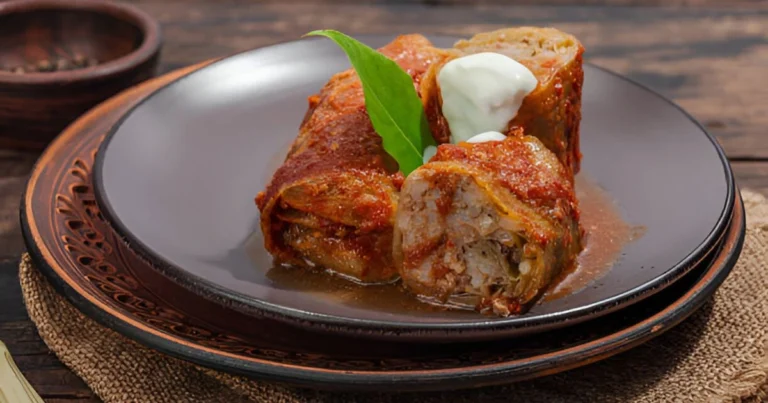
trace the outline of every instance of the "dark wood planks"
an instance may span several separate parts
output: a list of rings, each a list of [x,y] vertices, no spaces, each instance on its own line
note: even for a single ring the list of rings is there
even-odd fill
[[[29,319],[23,304],[18,280],[17,269],[18,259],[3,261],[0,265],[0,338],[7,346],[19,368],[41,397],[48,401],[52,399],[61,399],[68,402],[95,401],[94,396],[83,381],[62,364],[49,350],[40,338],[34,325]],[[16,230],[13,235],[20,238],[20,234]]]
[[[0,150],[0,338],[8,347],[16,363],[38,393],[48,402],[86,403],[98,401],[83,381],[67,368],[51,353],[40,338],[34,325],[29,319],[23,304],[18,278],[18,259],[24,248],[20,230],[18,212],[20,200],[27,177],[38,155],[33,153]]]
[[[735,175],[737,184],[740,188],[754,190],[768,197],[768,162],[762,161],[752,161],[750,162],[732,162],[731,165]]]
[[[758,190],[768,195],[768,87],[761,84],[768,67],[768,2],[744,0],[527,0],[478,0],[479,7],[468,7],[469,0],[320,0],[247,2],[240,0],[213,2],[198,0],[179,1],[133,0],[135,4],[154,15],[163,23],[166,41],[162,67],[163,72],[204,60],[282,41],[293,40],[311,29],[330,27],[354,33],[375,33],[384,34],[414,32],[466,36],[478,31],[516,24],[553,25],[578,35],[588,48],[589,61],[623,73],[673,98],[708,126],[718,137],[732,159],[749,160],[732,164],[740,186]],[[47,402],[80,403],[98,401],[87,387],[49,352],[26,315],[18,284],[16,262],[23,249],[18,226],[18,204],[24,182],[37,155],[0,151],[0,339],[6,343],[24,374]],[[644,7],[651,5],[675,6],[662,8]]]
[[[305,3],[321,3],[338,5],[361,4],[369,5],[384,4],[394,4],[425,5],[433,7],[445,7],[483,5],[496,5],[513,6],[526,5],[549,6],[607,6],[630,7],[655,7],[678,8],[747,8],[754,9],[768,6],[768,1],[762,0],[293,0],[290,4]],[[244,0],[224,0],[217,3],[227,6],[236,6],[244,4]],[[261,3],[270,3],[274,4],[287,3],[283,0],[261,0]],[[127,2],[137,2],[137,0],[127,0]]]
[[[12,151],[0,150],[0,260],[6,258],[18,259],[18,254],[24,249],[22,240],[19,234],[19,228],[18,211],[21,195],[29,173],[37,157],[37,154]],[[0,291],[0,311],[2,307],[3,295]]]
[[[168,40],[164,49],[165,70],[282,41],[294,40],[312,29],[334,28],[357,34],[366,33],[386,34],[416,32],[435,34],[468,36],[476,32],[520,24],[552,25],[577,35],[587,47],[587,60],[626,75],[674,99],[704,123],[719,139],[729,154],[736,158],[768,158],[768,141],[764,141],[768,119],[768,86],[756,84],[761,82],[768,67],[768,9],[739,9],[616,7],[577,7],[509,6],[494,4],[471,7],[461,5],[438,7],[416,2],[403,3],[339,4],[316,2],[247,3],[238,1],[232,8],[197,0],[169,3],[145,0],[133,2],[162,20]]]
[[[48,402],[86,403],[98,401],[84,383],[53,356],[39,337],[33,324],[28,318],[22,302],[17,275],[16,259],[0,262],[0,325],[0,339],[6,343],[21,370],[39,394]],[[739,162],[733,164],[738,183],[742,187],[757,190],[768,196],[768,162]],[[21,237],[17,230],[12,236]]]

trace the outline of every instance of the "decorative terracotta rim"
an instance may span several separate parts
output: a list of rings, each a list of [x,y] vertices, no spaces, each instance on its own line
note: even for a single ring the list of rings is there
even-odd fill
[[[734,205],[735,185],[732,170],[723,150],[718,143],[697,120],[677,104],[653,90],[622,75],[589,63],[584,63],[589,67],[607,73],[642,89],[664,101],[679,111],[697,127],[711,143],[721,161],[727,186],[724,206],[713,228],[700,244],[685,257],[661,275],[620,294],[586,305],[558,312],[525,317],[514,317],[500,320],[454,323],[411,323],[350,318],[327,314],[320,314],[275,304],[237,292],[190,273],[165,259],[132,233],[114,211],[105,195],[101,173],[107,148],[111,139],[125,120],[137,108],[164,89],[174,85],[197,72],[171,80],[138,102],[112,126],[99,148],[93,170],[95,194],[102,213],[117,234],[131,244],[131,248],[167,277],[200,296],[256,317],[264,317],[294,324],[309,322],[323,326],[324,330],[356,334],[354,330],[376,330],[380,333],[389,332],[404,340],[408,338],[418,340],[436,332],[453,334],[460,341],[464,332],[472,331],[474,340],[479,332],[489,333],[514,330],[517,335],[555,328],[567,322],[571,324],[594,319],[643,300],[659,292],[682,277],[699,264],[708,252],[723,236],[728,227]],[[220,63],[232,58],[256,53],[268,48],[290,46],[305,40],[319,40],[314,37],[297,41],[286,42],[263,48],[241,52],[213,63]],[[359,35],[360,40],[382,39],[382,35]],[[443,37],[453,41],[459,38]]]
[[[134,6],[128,4],[101,0],[14,0],[6,2],[0,2],[0,19],[10,14],[44,10],[53,10],[86,11],[108,15],[133,25],[138,28],[143,36],[141,45],[130,53],[105,63],[76,70],[40,73],[32,72],[22,75],[0,71],[0,81],[4,83],[22,85],[48,85],[63,82],[71,83],[108,78],[122,73],[147,62],[158,53],[162,45],[162,34],[159,22],[146,13]]]
[[[296,384],[357,389],[376,389],[396,386],[400,390],[434,390],[447,388],[442,382],[449,382],[452,388],[478,386],[508,382],[510,378],[523,379],[521,373],[523,364],[529,377],[551,374],[595,362],[633,347],[658,335],[677,324],[697,309],[715,291],[730,272],[742,248],[745,223],[742,201],[736,192],[732,223],[721,245],[713,250],[717,255],[693,287],[673,303],[654,315],[619,332],[559,351],[528,358],[462,368],[409,371],[364,371],[334,370],[279,363],[267,360],[251,358],[206,347],[173,336],[151,327],[134,317],[125,315],[88,292],[54,258],[46,240],[41,238],[32,202],[36,187],[48,164],[57,158],[66,158],[60,154],[88,121],[96,118],[105,111],[123,103],[139,93],[139,89],[133,88],[97,107],[75,123],[61,135],[41,157],[34,169],[22,201],[21,218],[25,240],[38,268],[49,278],[54,286],[82,311],[104,325],[157,350],[205,366],[240,374],[256,375],[265,379]]]

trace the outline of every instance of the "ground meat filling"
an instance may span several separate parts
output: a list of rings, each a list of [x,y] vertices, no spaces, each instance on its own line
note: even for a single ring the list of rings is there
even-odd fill
[[[525,256],[526,242],[523,236],[504,227],[506,218],[483,193],[472,179],[464,177],[457,180],[442,178],[427,189],[418,189],[419,197],[415,200],[427,200],[411,211],[418,216],[431,218],[421,221],[425,225],[415,227],[422,231],[438,234],[433,230],[440,228],[442,245],[432,259],[426,259],[419,264],[425,272],[421,278],[427,280],[427,288],[443,291],[435,296],[443,302],[475,308],[489,309],[501,314],[507,314],[511,310],[507,307],[520,280],[522,270],[531,270],[535,256]],[[445,183],[451,184],[447,189]],[[435,284],[433,289],[429,283]]]
[[[469,305],[492,310],[497,313],[510,313],[506,301],[511,297],[510,293],[515,287],[521,276],[521,264],[524,270],[529,270],[533,263],[531,259],[524,258],[524,241],[518,237],[519,241],[514,245],[505,244],[495,239],[478,240],[461,246],[456,259],[462,263],[463,268],[457,277],[454,293],[448,297],[448,301],[454,304]]]

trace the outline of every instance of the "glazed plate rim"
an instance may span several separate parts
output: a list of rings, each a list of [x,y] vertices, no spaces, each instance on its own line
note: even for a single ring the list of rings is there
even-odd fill
[[[477,338],[477,333],[490,334],[505,330],[520,334],[545,330],[598,317],[642,300],[668,286],[696,266],[726,230],[733,209],[735,186],[732,170],[723,149],[701,124],[679,105],[655,91],[627,77],[590,63],[584,63],[586,67],[593,68],[614,76],[646,91],[678,110],[705,135],[714,148],[721,162],[727,188],[723,208],[713,228],[704,240],[683,259],[660,275],[623,293],[591,303],[554,312],[528,316],[518,316],[461,322],[423,323],[355,318],[315,312],[273,303],[244,294],[198,276],[170,262],[132,233],[115,212],[108,199],[102,175],[106,152],[112,139],[133,112],[161,92],[208,68],[246,54],[253,56],[282,47],[292,46],[305,41],[316,41],[320,38],[307,38],[244,51],[215,61],[199,69],[175,79],[151,92],[134,105],[113,124],[99,146],[93,166],[93,183],[96,200],[102,213],[115,233],[128,243],[132,250],[149,262],[157,270],[178,284],[207,299],[254,316],[265,317],[295,324],[299,326],[316,325],[323,331],[338,331],[369,337],[402,337],[427,338],[439,331],[443,337],[462,339],[462,333],[469,333],[466,338]],[[361,40],[392,39],[391,35],[360,35]],[[369,334],[365,331],[374,331],[380,334]],[[451,40],[459,38],[442,36]],[[428,36],[432,40],[438,36]]]
[[[655,337],[676,325],[697,309],[716,291],[732,269],[741,250],[745,237],[744,210],[737,191],[734,201],[736,207],[724,242],[713,247],[708,267],[698,274],[692,286],[680,290],[679,298],[665,307],[659,305],[660,311],[628,327],[591,341],[589,349],[585,351],[586,342],[561,351],[567,353],[565,362],[549,353],[543,361],[527,362],[522,369],[520,360],[475,365],[470,367],[427,370],[398,370],[383,372],[313,369],[300,365],[286,365],[263,359],[232,358],[233,354],[205,347],[141,323],[135,316],[127,315],[110,299],[104,300],[76,281],[79,271],[71,272],[73,265],[78,266],[75,255],[70,252],[63,255],[69,262],[56,260],[54,249],[60,238],[43,238],[39,231],[46,226],[47,215],[54,214],[55,191],[41,199],[36,195],[47,192],[43,186],[52,185],[51,179],[61,181],[60,177],[50,178],[52,170],[69,169],[80,155],[73,155],[68,144],[78,130],[83,130],[83,125],[75,124],[53,143],[51,148],[43,154],[33,170],[21,201],[20,218],[24,239],[34,263],[58,293],[62,294],[79,310],[99,323],[160,352],[215,369],[255,377],[266,380],[333,390],[378,390],[395,387],[402,391],[461,389],[517,381],[569,369],[622,352]],[[89,112],[82,122],[95,115]],[[65,158],[64,164],[55,161]],[[96,109],[109,109],[110,105]],[[579,355],[579,351],[588,355]]]
[[[532,378],[538,375],[517,375],[513,381],[503,382],[509,372],[519,368],[521,359],[457,368],[414,370],[372,371],[327,369],[291,364],[283,364],[263,359],[249,358],[199,345],[155,330],[147,331],[131,323],[137,319],[123,318],[99,306],[104,302],[95,302],[83,295],[46,260],[38,242],[44,242],[33,237],[29,219],[31,205],[26,204],[31,189],[27,188],[22,199],[21,218],[23,235],[33,261],[58,293],[63,295],[87,316],[129,338],[166,354],[217,370],[298,386],[322,388],[328,390],[373,391],[397,385],[401,391],[435,391],[472,388],[478,386],[502,384]],[[734,217],[722,243],[715,246],[708,266],[697,280],[669,305],[658,312],[616,332],[557,351],[536,355],[540,365],[546,367],[554,362],[561,364],[552,368],[558,372],[583,365],[589,359],[605,358],[625,351],[656,337],[675,326],[699,309],[714,293],[728,276],[736,264],[745,240],[745,218],[743,202],[738,201],[739,212],[734,212]],[[581,359],[564,364],[559,360],[547,360],[551,354],[562,354],[567,351],[566,359]],[[444,387],[446,382],[455,382],[458,375],[463,381],[451,388]],[[602,349],[608,342],[612,342],[608,350]],[[526,369],[536,364],[527,362]],[[539,368],[539,374],[547,368]]]

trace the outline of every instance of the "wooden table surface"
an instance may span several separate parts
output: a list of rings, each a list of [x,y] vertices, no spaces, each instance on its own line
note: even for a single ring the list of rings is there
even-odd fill
[[[466,36],[481,31],[519,24],[550,25],[574,34],[584,42],[588,61],[624,74],[672,98],[694,115],[718,138],[731,160],[739,185],[768,193],[768,14],[768,2],[749,0],[585,0],[551,0],[547,2],[487,0],[473,2],[461,0],[418,0],[302,1],[286,0],[271,2],[176,0],[134,0],[134,4],[161,20],[166,38],[162,61],[162,72],[239,51],[294,39],[315,28],[335,28],[352,34],[373,33],[385,34],[414,32]],[[98,400],[79,378],[63,366],[41,341],[22,304],[17,277],[17,259],[24,249],[18,225],[18,204],[27,174],[36,158],[34,154],[0,150],[0,324],[0,339],[6,343],[22,371],[36,390],[49,402],[90,402]]]

